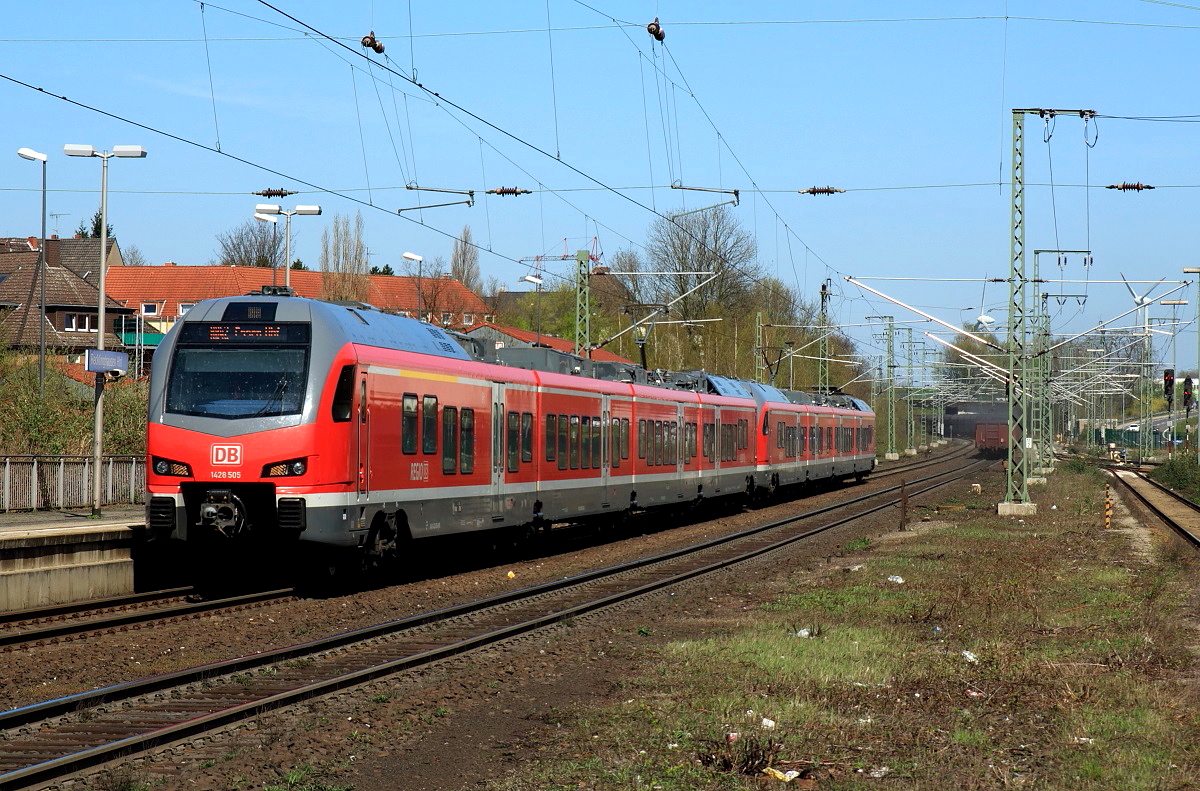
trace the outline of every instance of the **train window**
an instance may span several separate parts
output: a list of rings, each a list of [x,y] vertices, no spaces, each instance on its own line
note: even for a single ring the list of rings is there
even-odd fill
[[[648,446],[647,437],[647,421],[643,419],[639,419],[638,424],[638,457],[643,459],[647,458],[647,450]]]
[[[777,421],[777,429],[776,444],[777,448],[784,448],[785,424],[781,421]]]
[[[630,420],[627,418],[621,418],[621,459],[629,459],[630,431]]]
[[[335,389],[332,405],[332,421],[337,422],[347,422],[351,419],[353,393],[354,371],[354,365],[347,365],[342,367]]]
[[[427,454],[435,454],[437,450],[437,424],[438,410],[437,397],[425,395],[422,402],[422,453]]]
[[[521,414],[521,461],[527,463],[532,462],[533,456],[533,414],[526,412]]]
[[[558,467],[561,471],[567,469],[568,463],[569,432],[568,415],[560,414],[558,417]]]
[[[512,472],[517,472],[519,468],[520,452],[520,421],[519,414],[515,411],[508,411],[507,416],[507,471]]]
[[[580,417],[573,414],[570,418],[570,435],[569,439],[570,459],[570,469],[579,469],[580,451]]]
[[[417,395],[412,393],[405,393],[402,398],[401,435],[402,452],[406,454],[415,454],[417,450],[418,432],[418,418]]]
[[[458,430],[458,413],[456,407],[447,406],[442,409],[442,470],[444,474],[455,474],[456,468],[458,446],[457,436]]]
[[[742,449],[748,448],[748,420],[744,419],[739,419],[737,424],[738,428],[738,447]]]
[[[591,419],[588,415],[581,418],[581,466],[584,470],[590,467],[591,457],[592,434],[591,429]]]
[[[359,413],[359,423],[366,423],[368,415],[367,383],[365,377],[361,382],[360,392]]]
[[[651,464],[657,466],[663,464],[663,442],[662,421],[651,421],[650,425],[652,448],[649,454]]]
[[[677,465],[679,457],[679,427],[677,421],[673,421],[668,424],[668,444],[669,456],[668,463],[672,465]]]
[[[603,443],[602,432],[603,424],[600,417],[593,417],[592,424],[592,468],[600,468],[602,465],[602,459]]]
[[[472,408],[462,408],[460,418],[459,469],[462,474],[471,474],[473,470],[474,450],[474,413]]]
[[[545,455],[546,461],[554,461],[556,457],[555,451],[556,447],[557,423],[557,416],[553,414],[548,414],[545,419]]]
[[[834,449],[833,427],[827,427],[826,430],[827,434],[826,439],[826,446],[829,451],[833,451]]]
[[[303,410],[308,372],[308,346],[285,348],[277,346],[233,346],[222,343],[199,348],[180,346],[176,348],[166,392],[165,408],[168,413],[195,415],[228,420],[298,414]],[[210,325],[186,325],[202,330]]]
[[[615,469],[620,466],[621,452],[621,418],[612,417],[610,427],[610,453],[611,467]]]
[[[770,432],[769,423],[770,416],[768,413],[764,413],[761,432],[763,436],[769,436]]]

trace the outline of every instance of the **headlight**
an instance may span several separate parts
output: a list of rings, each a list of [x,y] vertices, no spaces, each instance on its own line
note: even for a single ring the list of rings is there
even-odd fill
[[[264,465],[261,477],[267,478],[276,477],[291,477],[304,475],[307,470],[307,461],[306,457],[293,459]]]
[[[192,477],[192,472],[188,464],[160,457],[152,457],[152,468],[155,473],[162,476],[185,477]]]

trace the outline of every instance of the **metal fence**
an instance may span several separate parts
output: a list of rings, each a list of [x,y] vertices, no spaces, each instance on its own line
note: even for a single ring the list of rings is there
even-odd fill
[[[77,508],[92,505],[92,475],[93,461],[92,456],[0,455],[0,512]],[[145,486],[145,456],[104,456],[100,465],[101,485],[101,505],[130,504],[143,503]]]

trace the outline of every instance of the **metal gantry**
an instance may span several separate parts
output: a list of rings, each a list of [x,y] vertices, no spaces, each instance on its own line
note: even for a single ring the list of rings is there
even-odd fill
[[[883,403],[886,409],[883,434],[885,439],[885,460],[895,460],[900,457],[896,450],[895,433],[895,385],[894,372],[895,366],[894,341],[895,335],[894,316],[867,316],[867,320],[879,320],[885,322],[885,329],[882,337],[875,335],[876,339],[885,340],[885,358],[883,363],[881,387]]]
[[[999,509],[1003,514],[1036,513],[1036,504],[1029,501],[1028,484],[1033,461],[1038,459],[1030,418],[1030,385],[1036,377],[1029,341],[1032,322],[1028,313],[1028,297],[1029,281],[1026,277],[1025,255],[1024,140],[1024,120],[1027,115],[1037,115],[1043,119],[1052,118],[1059,114],[1074,114],[1088,121],[1095,116],[1094,111],[1028,108],[1012,110],[1012,151],[1011,174],[1009,312],[1007,359],[1010,376],[1007,388],[1009,433],[1005,499]]]

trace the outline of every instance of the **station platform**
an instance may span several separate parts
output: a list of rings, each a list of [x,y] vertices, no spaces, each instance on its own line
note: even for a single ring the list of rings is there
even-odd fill
[[[20,512],[0,514],[0,611],[18,610],[134,593],[134,550],[145,519],[143,506],[114,506],[103,510],[100,518],[92,518],[90,511]]]

